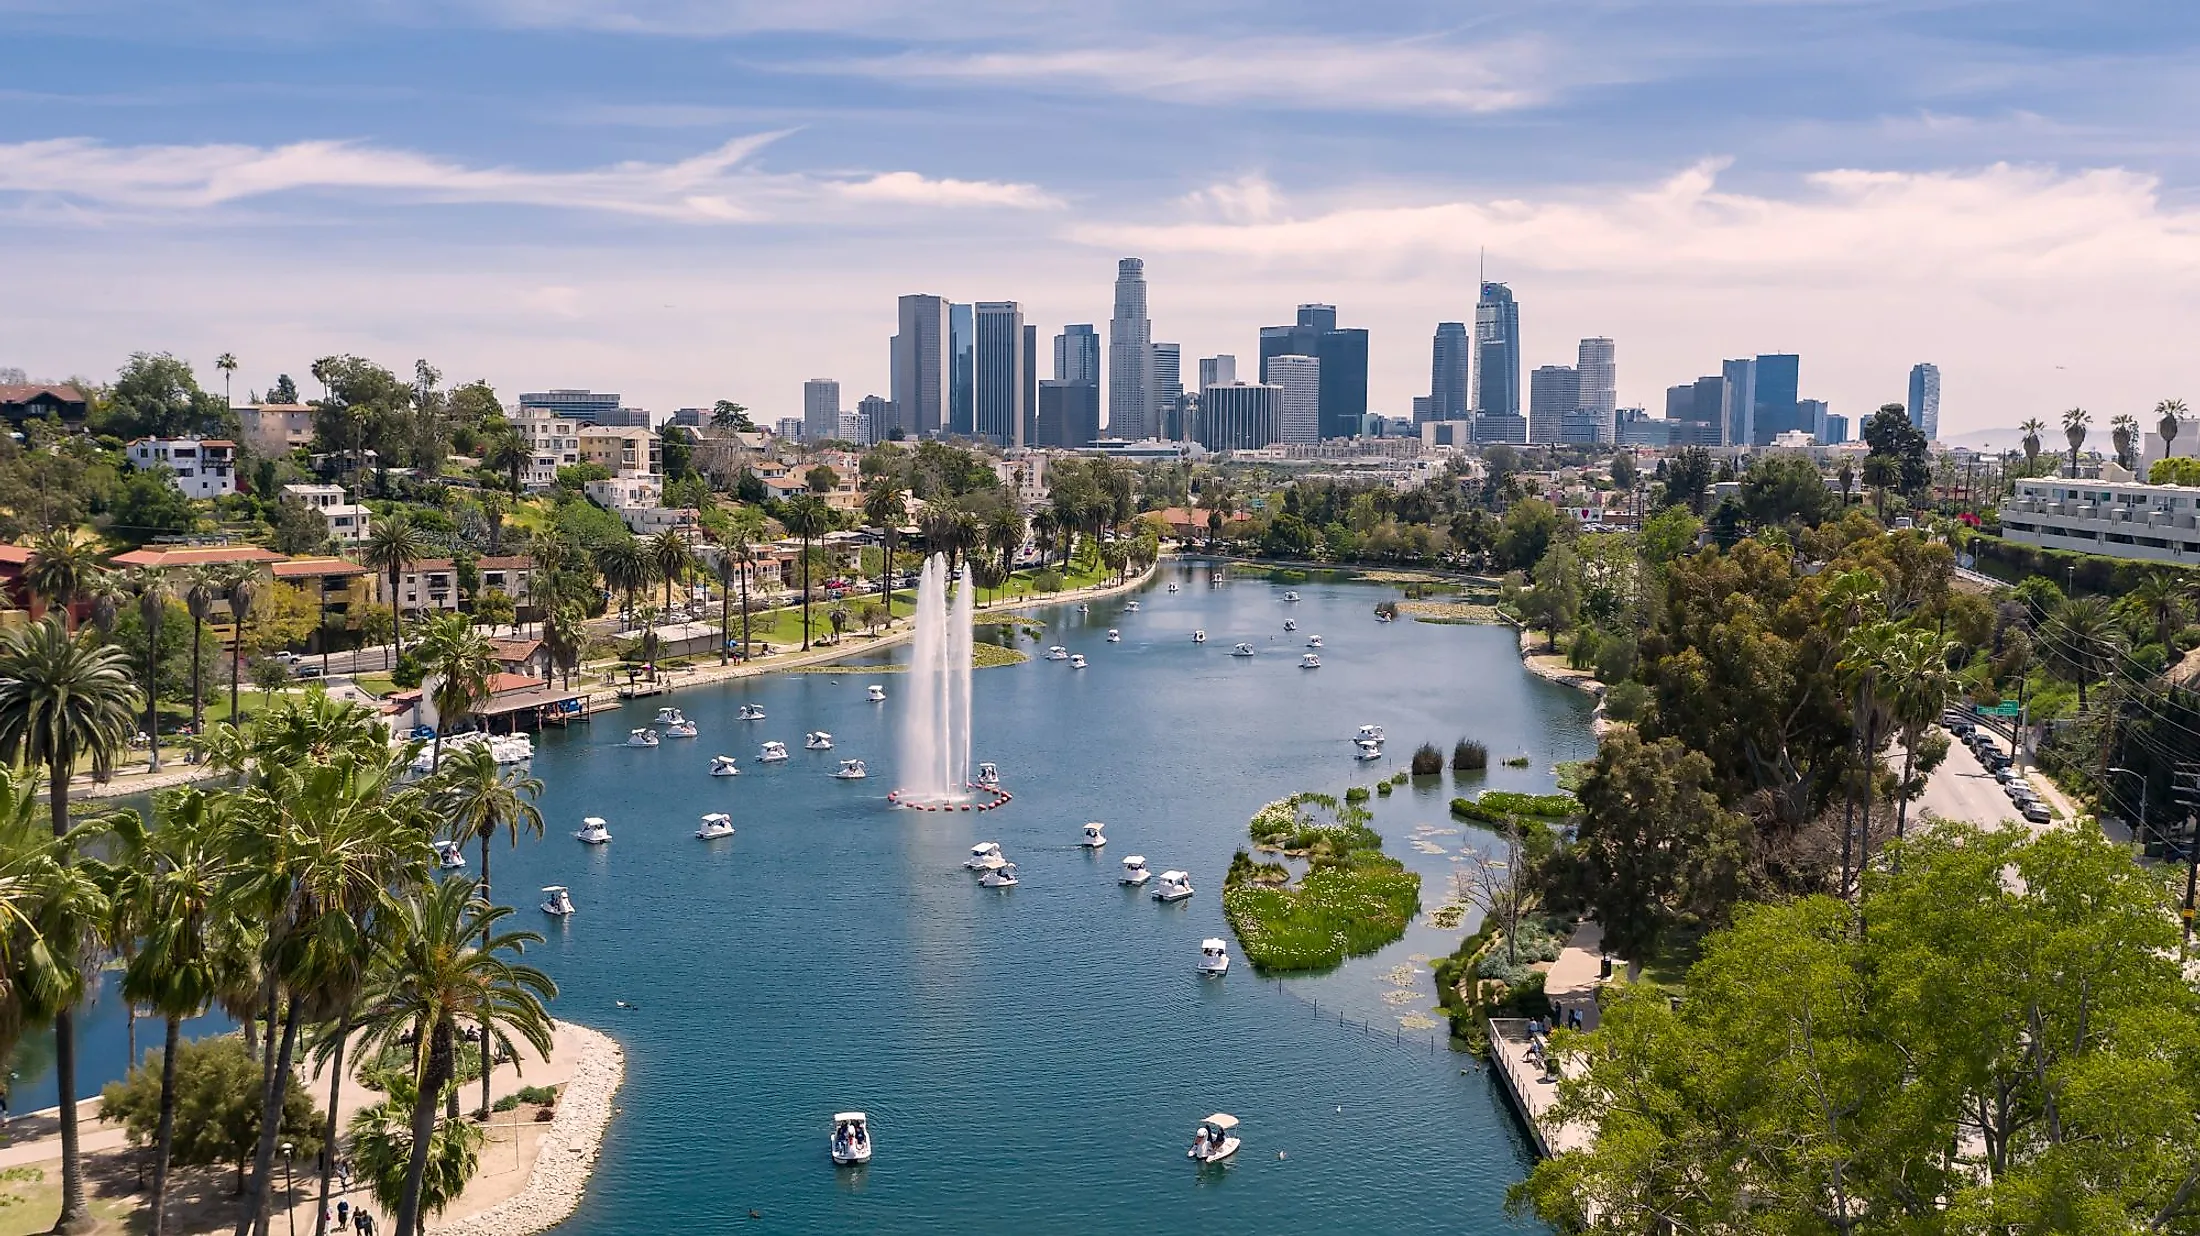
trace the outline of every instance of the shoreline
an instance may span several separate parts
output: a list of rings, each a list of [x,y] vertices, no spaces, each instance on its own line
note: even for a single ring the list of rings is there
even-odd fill
[[[559,1099],[555,1114],[536,1151],[527,1182],[520,1193],[473,1214],[446,1221],[428,1220],[428,1231],[451,1236],[529,1236],[563,1222],[577,1210],[597,1164],[614,1109],[610,1101],[624,1081],[625,1053],[618,1043],[600,1030],[563,1020],[558,1023],[584,1042],[583,1050]]]
[[[891,648],[914,638],[913,620],[898,620],[908,624],[877,636],[857,638],[861,641],[774,655],[762,662],[691,667],[665,679],[658,695],[755,676],[814,668],[873,651]],[[104,800],[216,780],[218,775],[200,766],[169,764],[159,774],[119,772],[105,782],[80,781],[69,788],[71,803]],[[979,617],[1104,597],[1133,590],[1151,582],[1163,561],[1172,555],[1163,554],[1142,574],[1121,582],[1008,601],[997,601],[974,610]],[[612,684],[582,691],[591,714],[625,706]],[[656,695],[635,700],[645,704]]]

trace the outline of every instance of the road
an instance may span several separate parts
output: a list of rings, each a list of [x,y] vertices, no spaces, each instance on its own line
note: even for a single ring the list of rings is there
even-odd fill
[[[1930,777],[1914,809],[1928,811],[1946,819],[1967,821],[1984,827],[2018,824],[2036,833],[2056,825],[2036,825],[2025,822],[2001,785],[1981,763],[1967,744],[1951,734],[1948,755]],[[2028,784],[2057,810],[2063,810],[2059,795],[2034,775],[2028,775]]]

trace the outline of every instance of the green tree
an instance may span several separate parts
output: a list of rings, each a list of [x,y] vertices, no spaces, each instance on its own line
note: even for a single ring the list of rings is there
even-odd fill
[[[223,580],[227,603],[231,618],[231,644],[232,660],[230,690],[230,711],[233,718],[238,715],[242,660],[246,640],[245,629],[255,605],[260,599],[263,582],[256,564],[239,562],[224,571]]]
[[[1884,488],[1892,488],[1913,500],[1922,493],[1931,480],[1930,439],[1913,423],[1902,405],[1891,403],[1882,406],[1862,427],[1861,435],[1868,447],[1866,478],[1869,483],[1873,475],[1873,459],[1881,460],[1884,479],[1878,483]]]
[[[1703,529],[1703,523],[1684,506],[1676,505],[1667,507],[1645,520],[1640,539],[1640,552],[1645,562],[1658,567],[1694,552]]]
[[[2052,662],[2063,677],[2077,686],[2080,711],[2086,709],[2088,684],[2106,676],[2122,649],[2122,634],[2109,603],[2104,597],[2086,596],[2071,599],[2058,607],[2044,625],[2043,632]]]
[[[1741,477],[1741,504],[1751,522],[1760,526],[1786,524],[1814,526],[1837,515],[1836,502],[1815,465],[1807,458],[1795,455],[1774,455],[1757,458]]]
[[[1904,764],[1898,792],[1897,841],[1905,837],[1908,802],[1921,787],[1913,787],[1923,742],[1940,717],[1956,687],[1956,676],[1947,669],[1951,647],[1928,630],[1904,630],[1890,651],[1887,667],[1888,698],[1903,748]]]
[[[240,1192],[262,1122],[261,1067],[237,1036],[224,1035],[193,1042],[171,1042],[160,1052],[157,1067],[152,1053],[121,1082],[109,1083],[102,1096],[104,1118],[121,1121],[132,1144],[160,1143],[162,1127],[170,1129],[168,1162],[176,1166],[235,1165]],[[278,1137],[293,1144],[299,1157],[317,1157],[322,1146],[324,1115],[300,1089],[288,1088],[279,1123]],[[162,1230],[159,1199],[165,1187],[164,1166],[156,1168],[155,1233]]]
[[[830,494],[838,485],[840,478],[835,470],[828,465],[821,463],[810,468],[805,474],[805,486],[810,493],[816,495]]]
[[[1707,941],[1679,1002],[1645,986],[1623,990],[1604,1010],[1600,1029],[1556,1044],[1567,1063],[1555,1115],[1595,1129],[1588,1148],[1540,1163],[1511,1199],[1554,1225],[1607,1231],[1872,1233],[2189,1231],[2200,1214],[2200,1002],[2178,971],[2175,918],[2162,885],[2115,844],[2086,829],[2028,834],[1950,824],[1902,844],[1899,870],[1873,874],[1858,907],[1820,896],[1751,908]]]
[[[631,535],[627,534],[607,539],[594,547],[593,558],[607,588],[624,595],[625,600],[622,612],[630,621],[635,608],[636,594],[648,587],[652,581],[652,564],[643,544]]]
[[[123,478],[110,509],[109,528],[117,537],[140,545],[163,536],[177,536],[190,533],[196,525],[197,514],[192,501],[176,487],[172,473],[164,466],[147,470],[132,471]]]
[[[674,603],[673,590],[695,567],[695,556],[687,539],[678,530],[666,528],[650,539],[643,548],[653,574],[663,581],[665,588],[666,608],[670,609]]]
[[[58,611],[65,628],[71,625],[70,607],[87,596],[94,580],[101,571],[95,546],[88,541],[80,540],[72,530],[57,529],[40,535],[33,543],[22,577],[24,585],[52,611]]]
[[[1714,791],[1711,760],[1670,738],[1647,741],[1632,731],[1620,730],[1609,736],[1578,795],[1584,811],[1576,845],[1567,854],[1564,875],[1603,927],[1606,949],[1627,959],[1634,970],[1655,957],[1676,926],[1717,923],[1740,894],[1748,825],[1744,817],[1725,808]]]
[[[1552,544],[1564,532],[1569,521],[1544,499],[1530,497],[1515,502],[1505,515],[1497,539],[1497,553],[1503,565],[1523,571],[1532,570]]]
[[[430,620],[416,649],[425,679],[434,681],[429,695],[438,716],[430,770],[440,767],[444,736],[466,722],[488,696],[490,684],[499,669],[493,650],[465,615],[451,614]]]
[[[891,615],[894,584],[893,558],[900,528],[908,519],[906,494],[894,476],[882,474],[872,479],[865,489],[862,511],[864,520],[881,532],[884,568],[880,574],[880,586],[887,612]]]
[[[279,552],[293,556],[317,554],[325,549],[330,539],[327,522],[320,513],[301,499],[286,495],[278,503],[273,536],[274,548]]]
[[[406,898],[380,955],[377,980],[367,999],[366,1037],[375,1048],[390,1049],[408,1034],[416,1044],[416,1097],[411,1110],[409,1158],[393,1231],[412,1232],[417,1225],[435,1126],[437,1101],[455,1074],[455,1037],[460,1024],[482,1024],[490,1030],[482,1048],[492,1058],[507,1053],[517,1062],[514,1035],[546,1057],[551,1047],[551,1022],[543,1004],[556,996],[556,985],[542,972],[508,959],[542,938],[537,933],[500,929],[511,908],[481,904],[470,881],[444,881]]]
[[[1713,478],[1714,466],[1708,451],[1700,447],[1689,447],[1665,461],[1664,505],[1685,505],[1695,516],[1702,517]]]
[[[2070,477],[2078,476],[2078,454],[2086,439],[2092,415],[2081,407],[2072,407],[2064,412],[2061,418],[2070,453]]]
[[[361,1177],[379,1206],[393,1214],[404,1204],[412,1154],[412,1113],[418,1095],[412,1078],[393,1072],[373,1079],[389,1097],[355,1113],[348,1127],[352,1156]],[[471,1121],[443,1120],[434,1124],[419,1192],[419,1212],[440,1214],[460,1196],[477,1169],[485,1132]]]
[[[830,528],[830,513],[822,499],[813,494],[805,494],[788,501],[781,517],[782,523],[801,540],[801,558],[803,617],[803,650],[810,648],[811,625],[810,608],[812,599],[810,549],[811,542]]]
[[[95,778],[108,776],[133,730],[138,697],[122,650],[81,634],[72,638],[55,616],[0,636],[0,764],[43,767],[47,776],[51,833],[57,839],[69,836],[68,792],[80,759],[88,760]],[[54,1001],[55,1062],[63,1161],[61,1214],[56,1231],[86,1231],[93,1223],[86,1204],[76,1109],[74,1007],[83,979],[76,973],[73,988]],[[48,938],[51,951],[75,974],[75,941],[88,935],[88,926]]]
[[[452,841],[478,840],[481,865],[477,897],[486,904],[491,894],[491,843],[501,831],[515,848],[523,832],[540,840],[546,827],[538,804],[544,785],[521,768],[501,766],[486,744],[474,744],[454,752],[452,759],[441,767],[430,798],[438,814],[447,821]],[[488,1113],[490,1103],[490,1069],[482,1069],[482,1113]]]
[[[397,511],[374,520],[361,553],[361,562],[370,569],[381,572],[387,585],[391,621],[391,645],[392,665],[402,652],[401,577],[429,555],[430,547],[426,534],[417,527],[408,513]]]
[[[222,428],[227,402],[201,389],[190,365],[171,353],[133,353],[108,391],[102,412],[94,418],[98,430],[127,440],[140,437],[179,437]]]
[[[150,739],[149,771],[157,774],[161,768],[158,710],[160,696],[159,675],[161,655],[161,630],[168,608],[174,599],[174,589],[163,572],[149,568],[136,568],[127,576],[127,585],[137,600],[140,618],[146,632],[145,683],[146,720],[145,731]]]

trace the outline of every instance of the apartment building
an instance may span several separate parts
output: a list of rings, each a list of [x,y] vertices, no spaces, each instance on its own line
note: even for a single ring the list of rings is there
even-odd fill
[[[579,437],[584,425],[582,421],[549,408],[522,405],[510,420],[529,450],[529,463],[522,477],[522,487],[533,492],[554,485],[557,468],[581,463]]]
[[[2200,564],[2200,487],[2051,477],[2017,480],[2014,494],[2001,508],[2002,535],[2009,540],[2048,548],[2189,565]]]
[[[365,506],[349,503],[342,487],[332,484],[291,484],[283,486],[283,496],[301,501],[322,516],[327,523],[330,538],[340,545],[358,545],[368,538],[372,514]]]
[[[146,438],[129,443],[125,458],[140,471],[164,466],[170,470],[173,485],[188,498],[198,499],[225,497],[237,492],[235,468],[236,444],[228,440],[191,438]]]

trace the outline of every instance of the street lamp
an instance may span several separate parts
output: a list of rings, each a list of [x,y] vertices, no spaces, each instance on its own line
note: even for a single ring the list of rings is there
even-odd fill
[[[2138,779],[2141,791],[2139,816],[2134,831],[2134,839],[2138,841],[2143,853],[2144,849],[2144,835],[2146,827],[2148,779],[2143,773],[2124,767],[2109,767],[2106,771],[2111,774],[2119,774],[2130,775]]]
[[[295,1147],[292,1142],[284,1141],[280,1148],[285,1160],[286,1192],[286,1208],[289,1213],[289,1225],[291,1236],[296,1236],[295,1195],[293,1177],[293,1162]]]

